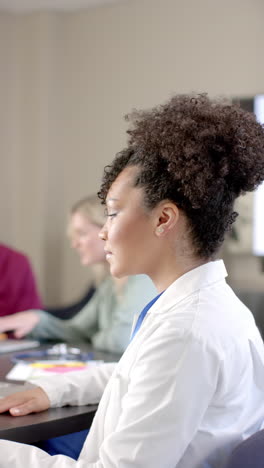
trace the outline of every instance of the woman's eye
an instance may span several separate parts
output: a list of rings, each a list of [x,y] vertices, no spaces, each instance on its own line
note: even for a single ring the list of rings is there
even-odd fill
[[[104,215],[107,217],[113,217],[117,215],[117,212],[115,212],[109,213],[107,208],[105,208]]]

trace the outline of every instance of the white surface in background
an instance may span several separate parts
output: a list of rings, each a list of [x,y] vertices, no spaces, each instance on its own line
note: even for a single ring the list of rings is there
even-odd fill
[[[253,206],[253,254],[260,256],[264,256],[264,183],[257,189],[258,190],[254,193]],[[264,95],[255,96],[254,103],[254,112],[257,118],[260,123],[264,124]]]

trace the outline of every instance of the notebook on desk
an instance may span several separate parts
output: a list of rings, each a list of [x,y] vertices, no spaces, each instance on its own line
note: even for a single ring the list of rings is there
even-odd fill
[[[1,340],[0,343],[0,354],[27,349],[38,347],[40,344],[39,342],[35,340],[31,340],[21,339],[20,340],[14,339],[7,339],[5,340]]]

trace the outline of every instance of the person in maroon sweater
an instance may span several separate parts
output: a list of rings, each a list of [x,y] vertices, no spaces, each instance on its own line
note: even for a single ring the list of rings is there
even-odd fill
[[[18,312],[31,309],[42,309],[43,305],[38,292],[35,279],[30,262],[25,255],[5,245],[0,244],[0,316],[6,316]]]

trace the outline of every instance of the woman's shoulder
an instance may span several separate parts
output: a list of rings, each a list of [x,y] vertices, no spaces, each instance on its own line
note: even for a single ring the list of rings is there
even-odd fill
[[[15,249],[3,244],[0,244],[0,264],[1,274],[4,272],[9,274],[20,275],[20,277],[23,277],[23,274],[27,274],[28,272],[32,272],[31,264],[27,256],[23,253]]]

